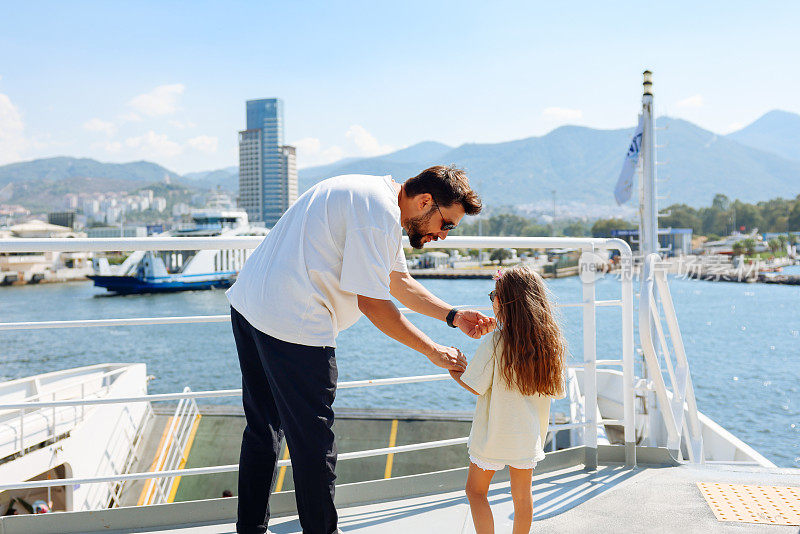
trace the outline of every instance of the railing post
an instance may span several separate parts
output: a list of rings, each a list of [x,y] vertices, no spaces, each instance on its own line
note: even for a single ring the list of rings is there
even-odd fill
[[[596,326],[595,303],[595,276],[582,276],[583,318],[583,345],[584,367],[583,375],[584,379],[585,411],[584,417],[587,424],[585,431],[585,470],[596,470],[598,464],[597,447],[597,395],[596,372]],[[582,249],[584,253],[593,251],[593,246]]]
[[[25,410],[24,408],[20,410],[20,433],[19,431],[20,439],[20,456],[24,456],[25,452],[24,437],[24,420]]]
[[[54,405],[52,408],[52,438],[55,439],[56,435],[56,408]],[[51,395],[51,400],[55,402],[55,390]]]
[[[621,268],[622,332],[623,386],[625,461],[626,467],[632,468],[636,467],[635,404],[634,379],[634,338],[633,281],[633,258],[629,250],[626,254],[620,249]]]

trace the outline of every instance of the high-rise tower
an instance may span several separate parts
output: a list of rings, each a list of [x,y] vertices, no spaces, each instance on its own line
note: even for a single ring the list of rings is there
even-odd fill
[[[251,221],[263,221],[267,227],[272,227],[295,200],[298,192],[295,153],[295,147],[283,145],[283,103],[279,98],[246,101],[247,129],[239,132],[239,207],[246,211]]]

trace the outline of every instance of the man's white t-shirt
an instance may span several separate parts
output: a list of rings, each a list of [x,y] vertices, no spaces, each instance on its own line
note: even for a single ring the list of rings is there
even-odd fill
[[[229,303],[255,328],[279,340],[311,346],[335,346],[336,334],[355,323],[361,314],[358,308],[357,295],[389,300],[390,271],[407,272],[402,245],[402,231],[397,191],[390,176],[344,175],[322,181],[305,192],[285,213],[247,260],[234,284],[226,293]]]

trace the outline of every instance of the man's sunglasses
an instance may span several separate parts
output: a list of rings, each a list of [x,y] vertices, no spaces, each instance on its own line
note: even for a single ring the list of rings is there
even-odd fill
[[[455,229],[458,225],[447,221],[446,221],[444,216],[441,211],[435,199],[432,199],[435,206],[439,212],[442,219],[441,231],[449,231]]]

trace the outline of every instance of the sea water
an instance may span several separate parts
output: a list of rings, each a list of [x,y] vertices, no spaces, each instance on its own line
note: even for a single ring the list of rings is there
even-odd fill
[[[699,281],[672,277],[670,285],[689,361],[699,409],[780,467],[800,467],[800,316],[800,286]],[[240,371],[229,323],[194,324],[0,331],[0,381],[103,362],[144,362],[156,379],[149,384],[150,393],[180,392],[185,385],[195,390],[240,388]],[[229,308],[223,292],[218,290],[155,295],[111,296],[87,282],[0,287],[0,322],[228,314]],[[380,333],[365,317],[339,336],[336,351],[340,380],[349,380],[443,373],[425,358]],[[340,390],[334,407],[440,410],[472,410],[474,397],[449,381]],[[493,287],[492,280],[422,280],[425,286],[452,305],[490,306],[487,294]],[[597,359],[621,359],[620,307],[597,308]],[[438,343],[461,348],[469,357],[479,343],[438,321],[417,315],[407,317]],[[572,362],[582,362],[581,308],[559,308]],[[547,281],[557,303],[580,302],[582,285],[577,277]],[[597,299],[619,299],[619,281],[610,275],[597,283]],[[235,397],[202,402],[239,403]]]

